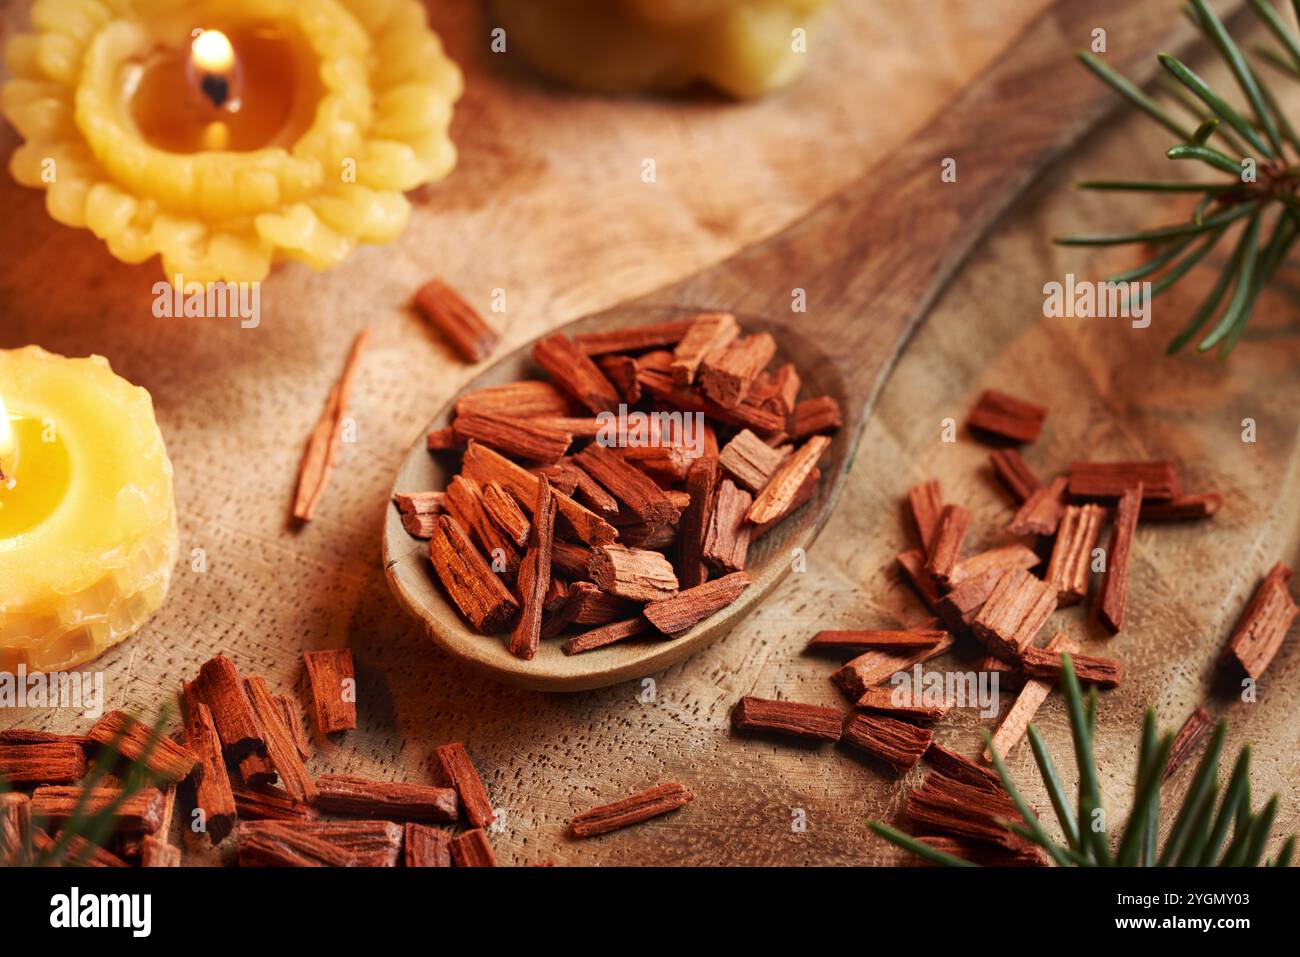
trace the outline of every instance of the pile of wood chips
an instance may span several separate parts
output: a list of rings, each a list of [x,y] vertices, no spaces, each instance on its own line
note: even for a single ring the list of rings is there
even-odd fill
[[[92,846],[79,837],[69,841],[67,858],[92,866],[181,866],[183,848],[169,843],[173,813],[179,796],[192,813],[180,825],[215,846],[235,832],[239,866],[491,866],[496,862],[485,830],[495,817],[485,789],[463,745],[455,742],[436,749],[446,786],[400,783],[329,774],[313,777],[304,764],[314,752],[296,698],[272,692],[262,676],[241,677],[232,661],[222,655],[205,662],[194,681],[182,685],[183,743],[163,736],[121,712],[109,712],[83,736],[24,730],[0,731],[0,774],[12,785],[34,789],[0,794],[0,863],[22,854],[23,834],[37,854],[52,845],[64,825],[80,804],[91,815],[119,801],[128,765],[144,766],[151,784],[133,793],[114,812],[115,825],[109,846]],[[318,733],[323,736],[356,728],[355,678],[351,652],[344,650],[309,652],[304,657]],[[113,747],[123,759],[91,787],[81,782],[88,770],[87,753]],[[458,822],[469,826],[457,834],[442,826]]]
[[[998,822],[1019,818],[989,765],[993,756],[985,749],[982,764],[949,751],[934,741],[933,727],[954,703],[933,700],[919,689],[887,686],[892,678],[965,642],[985,654],[977,672],[997,674],[1000,686],[1019,689],[992,736],[992,749],[1004,758],[1017,743],[1060,677],[1064,654],[1069,652],[1080,683],[1111,689],[1124,679],[1118,659],[1079,654],[1079,645],[1060,629],[1041,647],[1035,643],[1056,609],[1092,600],[1092,613],[1112,635],[1122,629],[1129,600],[1128,574],[1137,523],[1210,518],[1222,503],[1218,493],[1185,495],[1176,465],[1171,461],[1077,462],[1047,483],[1040,481],[1017,451],[1006,445],[1036,440],[1047,409],[993,390],[984,393],[967,421],[972,434],[1003,446],[991,454],[992,468],[1018,506],[1006,530],[1012,540],[973,555],[963,551],[972,516],[961,504],[945,503],[937,479],[911,488],[907,497],[918,545],[897,555],[897,567],[935,617],[903,630],[820,631],[808,644],[809,651],[847,652],[857,655],[830,676],[852,704],[852,711],[793,702],[743,697],[733,711],[733,727],[741,733],[772,733],[818,742],[842,742],[903,774],[925,757],[934,769],[907,798],[904,812],[919,840],[978,863],[1027,866],[1047,863],[1040,850]],[[1298,607],[1286,587],[1292,572],[1279,563],[1266,576],[1235,627],[1223,654],[1223,666],[1257,680],[1282,645]],[[1206,709],[1198,708],[1182,727],[1165,774],[1170,776],[1187,760],[1212,722]],[[1111,526],[1105,550],[1095,549],[1107,520]]]
[[[497,865],[487,831],[498,817],[479,774],[462,742],[435,748],[443,782],[439,785],[404,783],[333,774],[312,775],[305,766],[313,751],[296,698],[271,692],[262,676],[241,677],[232,660],[220,655],[203,664],[195,680],[182,684],[183,734],[178,742],[119,711],[109,712],[82,736],[23,729],[0,731],[0,778],[12,789],[0,793],[0,865],[28,862],[54,847],[64,826],[78,811],[87,816],[112,808],[113,829],[103,847],[70,835],[60,861],[98,867],[181,867],[185,843],[205,841],[215,848],[233,833],[237,865],[297,867],[485,867]],[[305,653],[305,663],[317,733],[322,737],[356,728],[356,684],[351,652],[343,649]],[[672,782],[574,816],[568,830],[575,839],[601,835],[673,811],[694,800],[688,788]],[[92,784],[89,757],[106,748],[115,749],[120,759]],[[179,825],[193,834],[180,846],[169,843],[177,800],[191,812]],[[148,770],[149,785],[127,793],[125,777],[132,768]]]
[[[819,463],[843,417],[834,397],[799,399],[801,376],[790,362],[770,369],[778,348],[770,333],[744,334],[732,314],[708,313],[688,318],[576,336],[553,335],[536,342],[532,356],[551,379],[519,381],[472,391],[457,400],[453,424],[428,434],[429,450],[461,457],[459,472],[446,489],[399,492],[394,500],[410,535],[428,540],[432,570],[449,598],[470,625],[487,636],[509,630],[508,649],[519,658],[533,659],[543,638],[565,637],[564,654],[586,653],[641,634],[659,640],[676,638],[737,599],[752,581],[744,570],[750,545],[814,496],[820,476]]]

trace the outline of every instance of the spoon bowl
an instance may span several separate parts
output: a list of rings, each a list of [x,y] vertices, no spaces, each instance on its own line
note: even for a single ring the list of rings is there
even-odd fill
[[[815,496],[760,538],[749,550],[745,571],[754,581],[735,602],[676,638],[643,634],[590,652],[569,656],[561,653],[562,640],[543,640],[533,660],[523,660],[509,653],[505,637],[483,635],[466,623],[444,593],[433,572],[426,541],[410,536],[395,508],[388,509],[383,545],[388,583],[401,604],[424,623],[433,641],[449,654],[498,679],[539,691],[572,691],[592,689],[662,671],[730,630],[790,572],[795,549],[807,549],[824,523],[842,483],[849,423],[836,434],[821,462],[822,477]],[[468,392],[500,383],[546,377],[532,359],[530,343],[486,368],[446,403],[412,447],[397,474],[392,492],[443,490],[459,470],[458,454],[427,452],[424,433],[452,424],[456,399]],[[805,395],[833,395],[844,405],[843,381],[835,365],[815,345],[792,330],[754,316],[737,316],[747,334],[767,329],[778,339],[777,362],[793,361],[803,374]],[[680,317],[684,311],[622,307],[616,318],[597,314],[569,324],[559,330],[570,335]]]

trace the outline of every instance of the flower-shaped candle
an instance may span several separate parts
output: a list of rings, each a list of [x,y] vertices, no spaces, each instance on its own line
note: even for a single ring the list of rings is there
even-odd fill
[[[58,222],[91,229],[123,262],[140,262],[159,254],[167,277],[199,282],[263,279],[275,258],[293,258],[323,270],[339,263],[358,242],[383,243],[401,234],[411,210],[403,192],[444,177],[456,163],[447,128],[463,82],[415,0],[36,0],[30,14],[38,32],[15,36],[5,48],[12,77],[3,90],[3,111],[26,141],[12,154],[11,169],[19,183],[47,190],[47,209]]]
[[[148,392],[115,375],[102,357],[68,359],[31,346],[0,352],[0,602],[0,671],[13,672],[21,665],[32,671],[65,670],[85,662],[138,629],[162,605],[179,549],[170,466]]]

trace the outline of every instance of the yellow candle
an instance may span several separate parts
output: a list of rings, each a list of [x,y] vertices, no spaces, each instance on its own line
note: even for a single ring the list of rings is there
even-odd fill
[[[447,176],[457,157],[448,135],[453,103],[461,95],[461,73],[444,54],[418,0],[38,0],[31,9],[35,33],[16,35],[4,49],[12,79],[3,87],[3,112],[25,140],[12,155],[9,168],[20,183],[46,191],[48,212],[59,222],[93,231],[116,257],[132,264],[160,255],[165,277],[189,282],[260,281],[278,259],[295,259],[321,270],[340,263],[358,243],[387,243],[402,233],[411,211],[403,192]],[[222,97],[219,83],[228,78],[237,88]]]
[[[148,392],[115,375],[102,357],[68,359],[31,346],[0,352],[3,422],[0,426],[0,618],[0,671],[13,671],[21,664],[31,671],[66,670],[87,661],[137,630],[162,604],[177,556],[178,541],[171,470]]]

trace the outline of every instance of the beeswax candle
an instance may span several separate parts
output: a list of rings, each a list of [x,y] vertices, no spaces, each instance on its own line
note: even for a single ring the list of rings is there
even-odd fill
[[[177,556],[178,542],[171,470],[148,392],[115,375],[102,357],[67,359],[33,346],[0,352],[3,423],[0,427],[0,610],[0,671],[14,671],[22,664],[30,671],[66,670],[85,662],[137,630],[162,604]]]
[[[13,154],[9,166],[18,183],[45,190],[47,210],[59,222],[93,231],[121,261],[137,263],[159,255],[166,278],[195,282],[261,280],[275,260],[289,257],[321,270],[339,264],[358,243],[388,243],[404,230],[411,207],[402,193],[446,176],[457,158],[447,131],[463,80],[413,0],[35,0],[31,15],[36,32],[12,37],[4,53],[12,77],[3,90],[3,112],[26,141]]]

